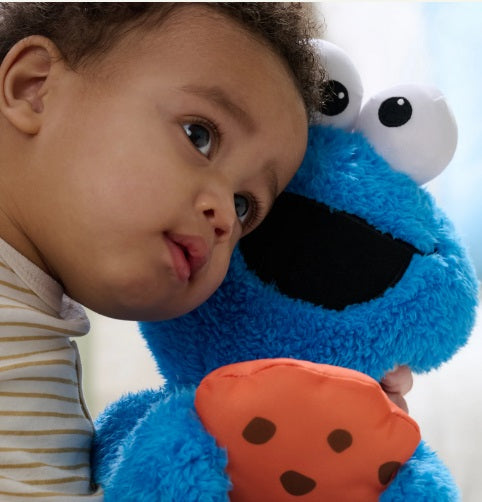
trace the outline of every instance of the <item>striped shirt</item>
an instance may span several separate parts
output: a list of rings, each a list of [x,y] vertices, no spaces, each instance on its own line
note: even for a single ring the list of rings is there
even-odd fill
[[[93,432],[93,426],[82,397],[80,361],[76,345],[70,338],[86,334],[90,326],[82,307],[64,294],[59,284],[6,243],[0,239],[0,498],[1,502],[41,500],[61,502],[88,501],[102,502],[102,490],[91,485],[89,455]]]

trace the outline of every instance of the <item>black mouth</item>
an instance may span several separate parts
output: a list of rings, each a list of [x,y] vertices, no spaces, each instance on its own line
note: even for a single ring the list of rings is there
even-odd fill
[[[414,254],[421,254],[416,248],[401,240],[379,231],[360,218],[341,211],[334,211],[324,204],[296,194],[285,192],[279,196],[271,212],[260,227],[240,241],[240,248],[248,267],[265,283],[274,283],[280,292],[292,298],[299,299],[330,309],[341,310],[350,305],[369,301],[383,295],[388,288],[395,286],[404,274]]]

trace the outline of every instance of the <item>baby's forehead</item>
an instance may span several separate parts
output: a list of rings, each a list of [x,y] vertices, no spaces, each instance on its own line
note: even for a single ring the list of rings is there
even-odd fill
[[[162,41],[175,55],[191,40],[197,44],[191,51],[197,53],[207,46],[205,42],[214,39],[217,47],[209,47],[209,59],[215,67],[216,56],[230,40],[236,44],[236,50],[230,58],[234,60],[249,46],[255,44],[260,52],[268,52],[283,65],[309,110],[317,109],[322,93],[322,73],[318,62],[308,41],[319,33],[320,28],[311,9],[292,3],[261,2],[243,3],[100,3],[72,4],[67,3],[57,4],[53,2],[33,4],[27,6],[11,3],[0,4],[0,16],[5,21],[0,26],[0,59],[21,39],[40,33],[58,48],[61,59],[71,70],[89,72],[92,76],[102,71],[102,78],[109,77],[109,71],[122,68],[126,61],[119,56],[126,52],[130,58],[136,58],[136,52],[148,50],[146,39]],[[255,73],[260,65],[253,60],[246,71]],[[154,53],[158,49],[158,45],[150,43]]]
[[[268,55],[280,65],[286,68],[286,64],[282,57],[277,55],[261,36],[254,34],[245,26],[213,7],[203,5],[179,4],[160,20],[155,21],[158,16],[153,14],[145,23],[139,24],[119,35],[115,34],[106,42],[106,49],[99,60],[104,61],[108,64],[115,64],[119,61],[134,60],[144,61],[146,55],[150,58],[146,65],[156,65],[165,67],[171,73],[178,69],[171,63],[183,60],[201,61],[204,66],[203,73],[207,75],[216,70],[223,60],[234,64],[239,63],[239,58],[251,52],[264,55],[265,59]],[[262,66],[260,58],[251,58],[245,72],[256,72]],[[227,74],[232,72],[227,64],[224,69]],[[290,74],[287,68],[285,73]]]

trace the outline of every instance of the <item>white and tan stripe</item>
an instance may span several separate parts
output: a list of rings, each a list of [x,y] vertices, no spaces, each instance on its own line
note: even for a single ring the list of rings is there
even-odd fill
[[[16,464],[0,464],[0,469],[37,469],[45,467],[49,469],[53,467],[57,469],[64,470],[72,470],[79,469],[89,466],[86,463],[68,466],[59,466],[47,464],[40,462],[30,462],[32,463]]]
[[[53,500],[60,502],[91,501],[102,502],[102,490],[93,490],[91,486],[89,457],[93,428],[90,418],[86,414],[80,391],[78,352],[70,337],[84,335],[89,324],[83,319],[63,319],[52,308],[52,301],[46,303],[14,273],[11,267],[0,261],[0,501]]]
[[[0,293],[3,298],[2,303],[9,304],[8,300],[13,300],[19,303],[25,307],[29,307],[47,315],[56,316],[56,312],[32,291],[33,290],[20,280],[15,272],[9,267],[2,263],[0,270]]]

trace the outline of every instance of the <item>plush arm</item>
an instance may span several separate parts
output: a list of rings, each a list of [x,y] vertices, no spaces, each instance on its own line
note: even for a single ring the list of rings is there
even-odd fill
[[[195,391],[183,391],[177,394],[154,398],[153,394],[143,393],[139,396],[128,396],[106,411],[106,415],[99,421],[99,432],[96,442],[97,452],[94,464],[97,481],[103,486],[105,493],[105,502],[139,501],[186,502],[227,502],[231,484],[225,472],[227,461],[225,452],[217,447],[215,441],[205,430],[198,418],[193,405]],[[108,443],[113,445],[115,452],[109,451]],[[129,409],[135,409],[135,415],[129,415]],[[114,431],[117,426],[123,430]]]
[[[92,468],[95,481],[100,484],[104,484],[109,477],[113,474],[116,461],[119,454],[119,447],[124,439],[136,425],[140,419],[144,416],[154,403],[160,399],[162,395],[159,391],[149,390],[136,393],[127,394],[117,401],[108,406],[97,419],[95,422],[95,433],[92,451]]]
[[[422,441],[412,457],[400,470],[395,478],[380,498],[380,502],[457,502],[461,500],[460,494],[456,485],[448,469],[432,450]]]

